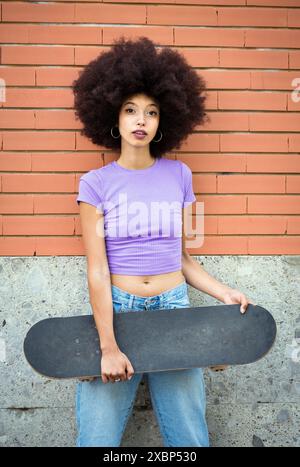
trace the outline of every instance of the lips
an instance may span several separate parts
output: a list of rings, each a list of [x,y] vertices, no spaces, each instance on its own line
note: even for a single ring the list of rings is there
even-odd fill
[[[135,131],[133,133],[141,135],[147,135],[147,133],[143,131],[139,130]]]

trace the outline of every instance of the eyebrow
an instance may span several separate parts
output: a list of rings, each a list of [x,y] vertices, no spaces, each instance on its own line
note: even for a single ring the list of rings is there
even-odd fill
[[[134,102],[128,101],[123,105],[129,104],[133,104],[136,105]],[[158,109],[158,106],[156,104],[152,103],[147,106],[156,106]]]

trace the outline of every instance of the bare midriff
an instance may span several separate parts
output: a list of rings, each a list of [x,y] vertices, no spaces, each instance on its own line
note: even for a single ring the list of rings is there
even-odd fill
[[[131,294],[142,296],[147,296],[147,297],[161,294],[162,293],[183,283],[185,279],[181,269],[173,272],[155,275],[141,276],[137,276],[113,274],[110,275],[111,279],[111,284],[114,285]]]

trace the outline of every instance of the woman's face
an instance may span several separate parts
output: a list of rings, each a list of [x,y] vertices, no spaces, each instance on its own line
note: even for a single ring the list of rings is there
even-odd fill
[[[125,100],[121,107],[119,115],[119,131],[123,139],[128,143],[134,146],[147,146],[155,136],[159,125],[159,105],[157,101],[144,94],[136,94],[125,99]],[[140,129],[147,133],[143,138],[138,138],[133,132]]]

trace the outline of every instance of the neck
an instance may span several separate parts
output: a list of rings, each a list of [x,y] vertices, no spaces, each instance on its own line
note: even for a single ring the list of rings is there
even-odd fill
[[[118,164],[125,168],[130,169],[143,169],[151,166],[154,164],[155,158],[150,155],[152,154],[148,153],[141,154],[135,154],[133,150],[133,153],[127,154],[122,152],[117,160]]]

